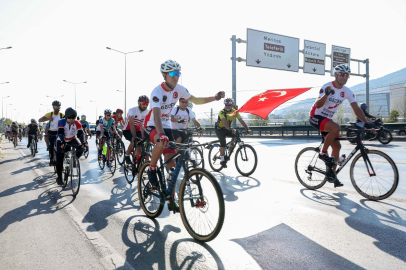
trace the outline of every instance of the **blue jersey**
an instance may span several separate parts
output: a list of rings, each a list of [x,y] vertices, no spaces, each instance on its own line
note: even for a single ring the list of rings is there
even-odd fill
[[[90,127],[88,122],[86,121],[84,122],[80,121],[81,124],[83,129],[88,129]]]

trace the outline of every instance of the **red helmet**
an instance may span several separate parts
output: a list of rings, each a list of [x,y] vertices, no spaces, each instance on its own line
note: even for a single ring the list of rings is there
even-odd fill
[[[123,110],[119,109],[118,110],[117,108],[116,113],[118,113],[122,114],[123,112]]]
[[[139,97],[138,102],[147,103],[149,103],[149,98],[145,95],[143,95]]]

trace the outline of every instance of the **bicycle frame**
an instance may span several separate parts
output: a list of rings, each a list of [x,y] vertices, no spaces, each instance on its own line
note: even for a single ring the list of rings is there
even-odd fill
[[[356,139],[357,144],[350,154],[346,157],[342,163],[335,172],[338,176],[338,174],[353,157],[358,151],[360,151],[365,163],[368,172],[370,176],[376,176],[375,172],[370,161],[367,152],[368,154],[368,149],[364,146],[361,140],[361,133],[365,130],[351,129],[352,131],[356,131],[357,134]],[[347,137],[345,138],[335,138],[336,141],[342,141],[350,139],[354,139],[354,137]],[[318,148],[315,151],[319,153],[322,146],[324,143],[325,139],[323,136],[322,142]],[[322,171],[316,169],[315,171],[320,172],[318,173],[326,174],[326,172]],[[372,173],[370,171],[371,169]]]

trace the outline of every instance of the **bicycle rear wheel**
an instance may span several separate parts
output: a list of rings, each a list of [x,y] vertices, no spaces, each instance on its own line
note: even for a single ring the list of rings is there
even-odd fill
[[[214,176],[206,170],[198,168],[189,171],[189,181],[192,194],[190,196],[186,182],[186,178],[184,178],[180,186],[179,197],[179,205],[182,221],[189,234],[198,241],[206,242],[215,239],[220,232],[224,223],[225,213],[225,205],[222,191],[220,186]]]
[[[188,167],[192,169],[193,168],[200,168],[204,169],[204,159],[202,151],[201,152],[200,148],[191,148],[190,151],[190,155],[191,161],[188,162]]]
[[[76,156],[72,156],[71,159],[71,174],[70,172],[71,180],[71,186],[73,195],[76,196],[78,193],[80,188],[81,178],[80,164],[79,160]]]
[[[220,163],[221,162],[220,153],[220,145],[216,144],[214,144],[213,147],[210,148],[208,156],[209,162],[209,164],[212,169],[212,170],[217,172],[221,171],[223,167],[222,166]]]
[[[318,158],[319,153],[317,148],[312,147],[308,147],[300,151],[296,158],[295,163],[295,172],[298,179],[301,184],[307,188],[312,190],[320,188],[326,183],[327,179],[325,176],[326,170],[326,166],[324,162]]]
[[[159,216],[162,212],[164,207],[164,203],[161,203],[161,194],[158,189],[153,189],[149,181],[147,172],[150,164],[150,162],[145,162],[139,171],[138,178],[138,195],[141,207],[146,215],[151,218],[155,218]],[[159,179],[162,179],[161,175],[159,170],[157,170],[157,175]]]
[[[240,174],[244,176],[248,176],[252,174],[256,169],[258,162],[257,155],[255,149],[250,145],[248,145],[244,144],[243,146],[238,148],[235,155],[235,164],[237,169]]]
[[[136,175],[136,172],[134,164],[134,159],[132,155],[130,155],[131,163],[132,164],[127,164],[125,161],[123,164],[124,174],[127,181],[131,185],[134,180]]]
[[[122,140],[118,140],[116,144],[116,156],[117,160],[120,165],[123,165],[124,160],[125,156],[125,146],[123,141]]]
[[[350,173],[351,181],[354,187],[359,194],[364,197],[371,200],[379,200],[386,199],[394,193],[398,185],[399,180],[399,176],[397,167],[393,160],[389,156],[382,152],[377,150],[368,150],[367,156],[372,166],[373,172],[368,162],[363,160],[361,152],[356,156],[353,161],[350,168]],[[366,167],[366,163],[368,164],[370,172],[369,173]],[[376,175],[371,177],[370,173]]]

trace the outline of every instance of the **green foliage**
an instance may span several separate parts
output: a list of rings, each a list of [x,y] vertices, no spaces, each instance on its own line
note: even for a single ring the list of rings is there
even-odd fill
[[[389,123],[394,123],[398,122],[398,118],[400,114],[399,113],[397,110],[393,109],[392,111],[391,109],[390,116],[388,122]]]
[[[249,117],[250,121],[249,123],[251,127],[252,126],[266,126],[269,121],[269,116],[267,116],[265,120],[258,116],[252,114],[251,113]]]

